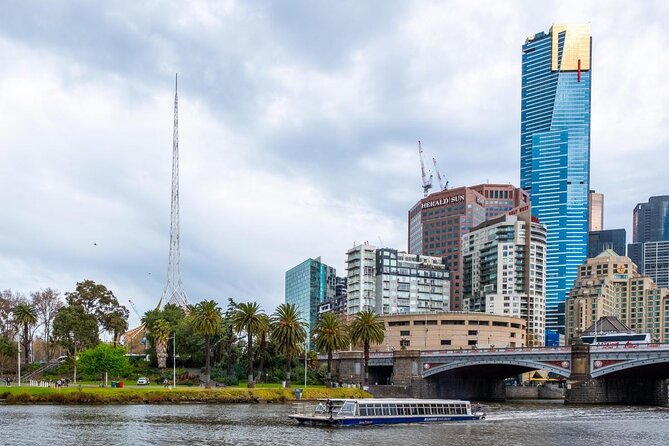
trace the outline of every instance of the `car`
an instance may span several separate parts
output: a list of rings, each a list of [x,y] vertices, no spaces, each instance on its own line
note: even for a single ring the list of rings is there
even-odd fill
[[[137,385],[148,385],[149,383],[149,379],[145,377],[140,377],[137,381]]]

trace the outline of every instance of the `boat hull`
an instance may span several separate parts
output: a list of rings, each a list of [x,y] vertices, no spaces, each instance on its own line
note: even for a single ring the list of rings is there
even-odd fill
[[[485,416],[482,414],[475,414],[471,415],[423,417],[406,416],[370,417],[345,417],[339,418],[335,417],[331,418],[327,417],[309,416],[289,415],[301,424],[312,425],[325,425],[344,426],[367,425],[397,424],[420,423],[444,422],[463,421],[470,421],[481,420]]]

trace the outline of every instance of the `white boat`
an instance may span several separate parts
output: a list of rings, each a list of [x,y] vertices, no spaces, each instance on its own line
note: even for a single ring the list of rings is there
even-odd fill
[[[384,424],[436,422],[482,420],[486,416],[477,403],[472,407],[470,401],[437,399],[401,399],[379,398],[363,398],[359,399],[341,399],[319,400],[316,404],[302,403],[296,403],[294,412],[288,416],[301,424],[316,425],[361,425]]]

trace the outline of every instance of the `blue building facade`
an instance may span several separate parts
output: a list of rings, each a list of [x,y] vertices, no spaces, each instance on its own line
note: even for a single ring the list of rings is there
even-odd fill
[[[626,248],[626,229],[611,229],[613,230],[590,231],[588,237],[588,258],[593,258],[608,249],[612,249],[617,254],[621,256],[627,255]]]
[[[336,271],[334,268],[322,263],[320,257],[316,259],[308,259],[296,266],[285,272],[285,303],[296,305],[302,319],[309,324],[308,333],[313,329],[318,316],[318,306],[324,302],[335,297],[336,283]]]
[[[532,211],[548,228],[546,284],[546,323],[547,343],[552,344],[564,333],[564,302],[577,274],[578,266],[586,259],[588,244],[588,200],[590,164],[591,42],[589,25],[554,25],[548,33],[541,32],[527,39],[522,48],[521,147],[521,187],[530,194]]]

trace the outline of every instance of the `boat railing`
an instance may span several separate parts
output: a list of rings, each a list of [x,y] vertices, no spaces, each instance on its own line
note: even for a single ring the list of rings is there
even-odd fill
[[[293,414],[302,415],[308,415],[313,416],[316,412],[316,405],[312,403],[305,403],[302,402],[298,403],[293,403]]]

